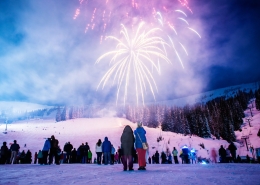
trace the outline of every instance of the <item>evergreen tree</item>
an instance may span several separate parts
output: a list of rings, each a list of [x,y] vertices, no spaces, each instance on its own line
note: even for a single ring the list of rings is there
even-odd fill
[[[148,124],[149,127],[154,128],[158,127],[157,114],[156,115],[157,111],[157,107],[155,105],[149,106],[149,116],[150,114]]]
[[[69,117],[67,111],[67,107],[65,106],[61,114],[61,121],[64,121],[68,120]]]
[[[61,114],[60,107],[57,108],[56,118],[56,122],[60,122],[61,120]]]
[[[260,88],[256,91],[255,96],[256,99],[255,100],[256,109],[259,110],[260,110]]]
[[[206,116],[204,116],[204,123],[202,131],[203,138],[211,138],[211,133],[210,128],[208,122],[208,120]]]
[[[173,130],[172,125],[173,124],[172,113],[171,107],[167,107],[165,111],[164,119],[161,126],[162,131],[171,131]]]

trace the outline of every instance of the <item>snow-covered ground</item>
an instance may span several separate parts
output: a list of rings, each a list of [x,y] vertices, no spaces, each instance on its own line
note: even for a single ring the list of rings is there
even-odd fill
[[[5,165],[0,167],[0,172],[1,176],[0,181],[0,185],[33,184],[46,184],[50,185],[55,184],[69,184],[106,185],[129,185],[127,184],[136,185],[143,184],[152,185],[170,185],[174,184],[183,185],[194,185],[192,184],[201,185],[260,185],[260,180],[259,176],[260,172],[260,165],[254,164],[231,164],[215,164],[203,165],[199,164],[191,165],[157,164],[147,165],[147,171],[137,171],[137,164],[134,165],[135,171],[130,172],[121,170],[123,169],[122,164],[110,165],[107,166],[103,165],[99,166],[94,164],[68,164],[44,166],[31,164],[29,165]]]

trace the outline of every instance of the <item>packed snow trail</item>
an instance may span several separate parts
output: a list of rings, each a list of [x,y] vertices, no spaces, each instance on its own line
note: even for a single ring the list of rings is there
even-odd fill
[[[135,185],[142,184],[168,185],[173,184],[177,184],[188,185],[193,184],[200,185],[204,184],[211,185],[259,185],[260,164],[233,164],[213,164],[205,165],[197,164],[193,165],[189,164],[182,165],[166,164],[157,164],[147,165],[147,171],[141,171],[135,170],[138,168],[137,164],[134,164],[135,171],[123,171],[123,167],[122,164],[109,165],[83,164],[72,164],[50,165],[44,166],[31,164],[29,165],[5,165],[1,166],[0,171],[1,176],[0,181],[0,185],[13,184],[21,184],[19,185],[28,184],[89,184],[94,185],[110,184],[119,185],[123,184],[126,185],[131,184]]]

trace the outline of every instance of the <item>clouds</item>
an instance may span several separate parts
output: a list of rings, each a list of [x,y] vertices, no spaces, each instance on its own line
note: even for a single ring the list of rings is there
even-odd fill
[[[99,44],[100,37],[94,32],[83,34],[87,23],[84,19],[85,12],[81,12],[80,16],[74,21],[73,16],[78,5],[78,1],[61,0],[57,1],[1,1],[0,16],[0,100],[23,100],[44,103],[60,104],[91,103],[95,102],[104,103],[115,102],[115,86],[108,86],[102,91],[96,89],[99,81],[108,68],[108,64],[94,65],[95,61],[105,50],[114,49],[108,44]],[[233,1],[229,4],[225,3],[215,3],[203,1],[195,1],[190,4],[195,13],[189,16],[189,20],[192,25],[202,35],[202,39],[198,39],[189,33],[187,40],[182,40],[189,52],[189,56],[184,58],[185,69],[183,70],[173,54],[169,53],[174,61],[172,65],[161,65],[164,69],[161,75],[154,74],[157,81],[159,92],[156,96],[157,100],[171,99],[197,93],[201,91],[236,84],[242,82],[250,82],[260,79],[259,75],[253,70],[248,76],[246,71],[253,67],[259,67],[259,41],[257,34],[259,30],[259,21],[255,18],[258,14],[259,6],[247,5],[246,9],[240,7],[244,4],[235,5]],[[236,74],[240,73],[240,78],[232,78],[229,74]],[[115,29],[111,34],[117,34],[119,29]],[[149,92],[146,99],[152,101]],[[112,25],[117,25],[119,20],[115,20]],[[222,78],[218,77],[220,73]]]

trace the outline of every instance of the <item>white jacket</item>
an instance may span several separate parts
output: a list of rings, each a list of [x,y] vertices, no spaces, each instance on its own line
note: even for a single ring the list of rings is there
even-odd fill
[[[96,145],[96,149],[95,152],[102,152],[102,143],[100,146]]]

